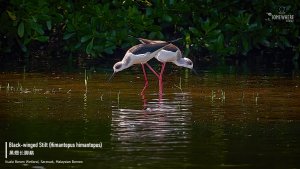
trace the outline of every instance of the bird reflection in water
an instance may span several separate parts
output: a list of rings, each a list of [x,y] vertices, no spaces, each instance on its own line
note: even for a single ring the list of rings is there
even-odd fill
[[[166,158],[165,154],[170,154],[175,148],[179,159],[183,158],[180,160],[184,160],[191,137],[191,113],[189,109],[192,104],[190,93],[174,93],[165,97],[169,98],[163,99],[161,94],[158,99],[147,100],[145,95],[142,95],[143,106],[143,110],[127,109],[113,109],[112,114],[111,131],[112,147],[115,152],[120,155],[120,158],[129,158],[136,154],[143,153],[143,156],[151,157],[163,160]]]

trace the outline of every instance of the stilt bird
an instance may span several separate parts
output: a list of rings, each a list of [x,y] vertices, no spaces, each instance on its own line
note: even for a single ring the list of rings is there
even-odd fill
[[[193,62],[188,58],[182,56],[182,53],[178,47],[173,44],[169,44],[171,45],[164,46],[155,56],[156,59],[162,63],[162,66],[160,74],[156,73],[155,71],[151,69],[152,72],[158,77],[159,81],[160,92],[162,92],[162,85],[163,81],[162,78],[166,63],[169,62],[171,62],[178,66],[184,67],[194,70],[192,71],[196,71],[193,69]],[[169,43],[165,41],[156,40],[152,40],[140,38],[136,38],[143,44],[158,44]],[[180,39],[176,39],[174,40],[170,42],[173,42],[178,40]]]
[[[144,76],[145,81],[145,85],[141,93],[142,95],[148,86],[148,81],[145,69],[144,64],[158,77],[159,81],[159,93],[162,94],[162,78],[166,63],[171,62],[179,66],[188,68],[193,70],[193,63],[189,58],[182,57],[182,53],[179,48],[171,43],[180,39],[178,39],[171,41],[149,40],[150,39],[136,38],[143,44],[136,45],[130,48],[126,53],[122,61],[118,62],[113,66],[114,72],[108,81],[110,81],[114,75],[114,74],[127,68],[135,64],[141,64]],[[163,64],[159,75],[147,62],[154,57]]]
[[[141,64],[142,66],[143,72],[144,74],[145,84],[144,88],[141,93],[143,94],[145,89],[148,87],[148,80],[146,74],[145,67],[144,69],[144,64],[146,64],[151,70],[155,72],[153,69],[147,62],[158,54],[160,50],[169,45],[171,45],[169,43],[165,42],[164,43],[146,44],[142,44],[136,45],[130,48],[126,53],[122,60],[122,61],[115,63],[113,67],[114,71],[114,72],[110,78],[109,77],[109,82],[115,74],[116,73],[130,67],[135,64]]]

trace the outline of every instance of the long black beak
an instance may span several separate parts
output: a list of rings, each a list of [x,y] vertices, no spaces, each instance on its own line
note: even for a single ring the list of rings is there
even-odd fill
[[[115,72],[113,72],[113,73],[108,80],[108,82],[112,82],[111,81],[115,74]]]

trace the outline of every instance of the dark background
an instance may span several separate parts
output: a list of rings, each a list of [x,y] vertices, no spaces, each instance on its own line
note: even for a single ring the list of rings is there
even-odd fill
[[[277,70],[284,73],[298,70],[300,46],[299,41],[299,1],[295,0],[282,1],[260,0],[243,1],[237,0],[214,1],[210,0],[191,0],[187,1],[177,0],[156,0],[152,1],[144,0],[128,0],[124,1],[96,0],[85,1],[75,0],[34,0],[28,1],[17,0],[1,1],[0,6],[0,66],[2,71],[14,70],[22,71],[26,65],[26,71],[72,71],[82,68],[95,70],[100,69],[111,69],[114,62],[121,60],[128,48],[139,43],[134,37],[141,37],[151,39],[172,40],[178,38],[183,38],[175,43],[183,51],[184,55],[194,60],[196,69],[215,69],[221,73],[227,66],[236,66],[246,72],[258,72],[262,69],[267,72],[273,72]]]

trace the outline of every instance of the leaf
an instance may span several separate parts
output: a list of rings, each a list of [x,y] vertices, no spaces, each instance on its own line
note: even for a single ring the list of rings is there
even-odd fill
[[[216,21],[214,24],[213,22],[210,26],[209,24],[209,31],[213,30],[214,29],[218,26],[218,23]]]
[[[200,34],[198,30],[194,27],[189,27],[189,29],[194,35],[199,36]]]
[[[86,35],[81,38],[81,43],[83,43],[87,41],[93,37],[90,35]]]
[[[32,16],[32,20],[35,22],[37,22],[37,18],[34,16]]]
[[[35,38],[37,40],[41,42],[47,42],[49,40],[49,36],[39,36]]]
[[[51,30],[52,26],[52,24],[51,20],[50,20],[46,22],[48,30]]]
[[[190,35],[191,34],[187,33],[185,35],[185,41],[188,45],[192,44],[191,37],[190,39]]]
[[[81,46],[81,42],[78,42],[74,47],[74,49],[79,49]]]
[[[234,31],[235,29],[235,27],[231,24],[225,24],[224,28],[228,31]]]
[[[246,53],[249,51],[250,47],[250,46],[249,42],[247,38],[242,38],[242,42],[243,48]]]
[[[113,49],[111,48],[107,48],[103,50],[105,51],[104,52],[108,54],[113,54]]]
[[[22,44],[27,45],[31,42],[31,40],[33,39],[25,37],[24,38],[24,43]]]
[[[7,10],[6,11],[9,16],[11,20],[15,21],[17,18],[15,14],[14,13]]]
[[[202,25],[203,30],[207,33],[215,29],[218,25],[218,23],[217,22],[213,23],[210,22],[209,17]]]
[[[21,39],[24,35],[24,25],[23,21],[19,24],[18,29],[18,35]]]
[[[163,36],[162,32],[158,31],[154,32],[151,32],[148,36],[149,39],[164,39],[164,34]]]
[[[31,22],[31,28],[37,32],[38,34],[43,35],[44,34],[44,30],[43,30],[41,25],[35,22]]]
[[[146,16],[148,16],[152,15],[152,8],[146,8]]]
[[[209,38],[217,38],[217,36],[219,36],[221,32],[221,30],[214,30],[208,33],[208,35]]]
[[[224,37],[223,34],[219,34],[217,41],[217,43],[220,49],[222,47],[223,48],[224,41]]]
[[[87,54],[91,54],[92,53],[93,45],[93,40],[95,39],[92,39],[89,43],[86,48],[86,52]]]
[[[249,23],[252,16],[252,14],[246,14],[245,18],[246,17],[245,23],[248,24]]]
[[[203,30],[207,33],[209,29],[209,21],[210,23],[209,18],[204,22],[203,22],[202,26]]]
[[[64,40],[68,40],[69,39],[74,35],[76,34],[74,33],[67,33],[69,34],[65,34],[63,37]]]
[[[282,36],[280,38],[281,42],[285,45],[283,46],[290,47],[291,47],[290,43],[286,37]]]
[[[172,22],[172,17],[168,15],[164,15],[163,18],[164,21],[168,22]]]
[[[270,47],[271,44],[268,40],[264,39],[261,41],[261,45],[262,44],[267,47]]]
[[[156,32],[161,30],[161,27],[157,25],[150,25],[147,27],[149,31],[153,31]]]
[[[248,29],[251,31],[256,29],[257,27],[257,23],[252,23],[254,24],[250,24]]]
[[[21,44],[21,49],[25,54],[28,50],[27,47],[23,44]]]

